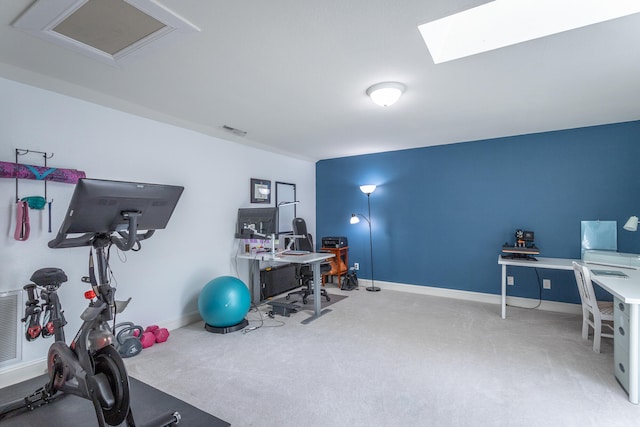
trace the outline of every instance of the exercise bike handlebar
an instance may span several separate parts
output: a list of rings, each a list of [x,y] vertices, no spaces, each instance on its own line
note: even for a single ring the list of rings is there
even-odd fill
[[[122,216],[127,220],[127,226],[126,230],[120,230],[116,231],[119,237],[110,232],[105,233],[99,232],[92,233],[92,232],[82,234],[81,236],[71,237],[62,228],[58,233],[55,239],[48,242],[49,248],[66,248],[88,246],[92,245],[97,236],[102,235],[108,235],[110,241],[116,245],[120,250],[127,251],[131,249],[138,243],[151,237],[155,232],[155,230],[148,230],[145,232],[138,232],[137,227],[138,226],[137,219],[141,214],[140,212],[122,212]]]
[[[122,214],[128,221],[127,231],[118,231],[119,237],[111,236],[111,240],[120,250],[127,251],[133,248],[140,240],[144,240],[149,238],[154,234],[155,230],[149,230],[144,233],[138,233],[137,226],[137,219],[142,213],[135,211],[137,212],[123,212]]]

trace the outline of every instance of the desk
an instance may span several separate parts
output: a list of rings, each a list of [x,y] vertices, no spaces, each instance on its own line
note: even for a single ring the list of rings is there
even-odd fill
[[[608,276],[591,275],[591,279],[614,296],[628,305],[629,309],[629,383],[628,387],[629,401],[635,404],[639,404],[640,335],[639,318],[640,294],[640,270],[633,269],[626,267],[615,267],[611,266],[604,268],[623,271],[629,278],[619,278]],[[504,259],[499,256],[498,264],[502,265],[502,319],[506,317],[506,266],[532,267],[563,270],[573,270],[572,262],[581,260],[554,258],[538,258],[538,261],[530,261],[510,259]],[[590,268],[599,266],[599,264],[586,263]]]
[[[273,256],[269,253],[262,253],[254,254],[248,253],[238,254],[237,258],[246,259],[250,261],[250,281],[249,285],[253,303],[260,303],[260,261],[268,261],[284,263],[305,264],[311,264],[313,275],[314,297],[314,315],[302,322],[306,323],[319,317],[323,314],[321,311],[321,298],[320,298],[322,283],[320,269],[320,264],[327,259],[335,256],[330,253],[310,253],[302,255],[279,255]],[[325,309],[325,313],[331,311]]]
[[[337,283],[339,288],[341,284],[341,277],[346,275],[349,271],[348,264],[349,266],[348,255],[349,247],[347,246],[345,247],[336,248],[324,247],[322,249],[323,252],[329,252],[333,254],[335,258],[331,259],[331,270],[323,275],[327,279],[327,283],[330,276],[337,276]]]
[[[638,387],[640,344],[640,331],[638,326],[639,316],[640,294],[640,270],[616,267],[607,267],[607,269],[618,270],[622,271],[630,277],[626,278],[618,278],[607,276],[591,275],[592,280],[623,302],[629,305],[629,364],[628,368],[629,378],[629,384],[628,389],[629,397],[629,401],[635,404],[639,404]]]
[[[502,258],[499,254],[498,259],[498,264],[502,266],[501,299],[501,315],[502,319],[506,319],[506,290],[507,270],[507,266],[513,266],[535,268],[540,268],[562,270],[573,270],[572,261],[581,261],[576,259],[552,258],[535,257],[539,260],[538,261],[534,261],[518,259],[508,259]]]

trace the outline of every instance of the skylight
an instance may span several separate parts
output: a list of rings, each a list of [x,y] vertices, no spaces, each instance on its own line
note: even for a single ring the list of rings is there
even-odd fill
[[[633,14],[640,12],[640,1],[636,0],[496,0],[474,8],[418,26],[420,32],[436,65],[441,63],[512,45]]]

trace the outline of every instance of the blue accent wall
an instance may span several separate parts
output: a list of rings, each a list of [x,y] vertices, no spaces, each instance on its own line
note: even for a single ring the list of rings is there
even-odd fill
[[[371,196],[371,213],[373,240],[374,279],[398,283],[438,287],[500,295],[500,269],[497,258],[503,243],[514,243],[514,231],[518,228],[535,232],[535,242],[544,257],[580,258],[580,220],[614,220],[618,222],[618,251],[640,253],[640,233],[625,232],[621,227],[630,215],[640,215],[640,121],[623,123],[486,140],[318,161],[316,166],[318,243],[321,236],[348,236],[350,264],[360,262],[360,277],[371,278],[371,266],[369,260],[369,231],[366,221],[350,226],[351,213],[367,214],[367,197],[358,189],[361,184],[377,184],[377,188]],[[508,286],[508,295],[538,299],[540,292],[545,300],[580,303],[572,272],[538,269],[510,268],[509,274],[515,276],[515,286]],[[552,279],[552,290],[540,290],[542,278]]]

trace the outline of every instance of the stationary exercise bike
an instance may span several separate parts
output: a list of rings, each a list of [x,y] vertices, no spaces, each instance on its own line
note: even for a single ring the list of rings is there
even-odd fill
[[[66,323],[57,290],[68,279],[63,270],[56,268],[44,268],[32,273],[31,283],[24,287],[28,295],[25,312],[26,334],[27,341],[52,334],[56,340],[49,348],[47,360],[48,382],[32,394],[0,409],[0,420],[8,413],[24,408],[33,409],[54,400],[60,392],[76,395],[93,403],[99,426],[116,426],[125,421],[129,427],[136,426],[130,404],[129,379],[122,358],[113,345],[113,331],[116,315],[124,310],[130,301],[115,301],[115,288],[109,283],[109,250],[114,243],[121,251],[140,250],[140,241],[150,238],[156,229],[165,227],[183,189],[180,187],[84,179],[77,185],[64,222],[56,238],[48,243],[51,248],[91,246],[89,258],[89,275],[81,280],[90,284],[92,289],[84,293],[90,304],[79,317],[84,321],[68,347],[65,338],[64,327]],[[145,425],[172,426],[180,422],[179,412],[168,412]],[[40,324],[40,315],[47,312],[45,325]],[[85,233],[79,237],[70,237],[69,233]],[[94,250],[97,258],[97,269],[94,263]],[[139,229],[147,230],[143,234]]]

